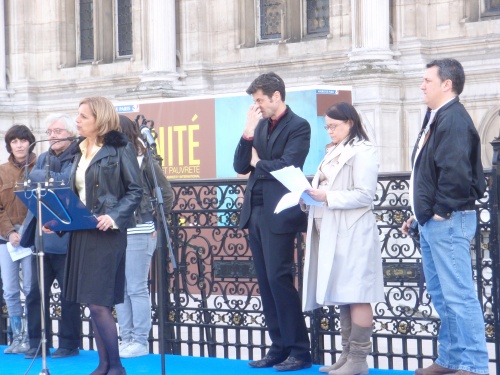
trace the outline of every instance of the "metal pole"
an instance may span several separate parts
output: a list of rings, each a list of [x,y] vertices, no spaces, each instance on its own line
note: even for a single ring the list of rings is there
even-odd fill
[[[490,244],[490,251],[492,262],[493,273],[492,278],[492,310],[494,318],[494,338],[496,358],[496,373],[500,375],[500,359],[499,355],[500,351],[500,254],[499,241],[498,237],[500,233],[499,207],[500,197],[500,176],[498,172],[498,168],[500,159],[500,137],[491,142],[494,152],[492,163],[492,167],[490,207],[490,223],[491,227]]]
[[[153,183],[155,191],[154,197],[156,200],[156,204],[157,224],[160,226],[157,228],[158,234],[158,239],[157,246],[158,252],[157,257],[158,271],[158,308],[159,312],[158,316],[159,322],[159,346],[161,358],[161,374],[165,375],[166,371],[165,360],[165,306],[167,301],[165,301],[165,290],[166,280],[165,276],[166,268],[165,255],[163,252],[164,244],[168,247],[171,259],[172,268],[177,269],[175,257],[173,253],[166,217],[164,210],[163,198],[160,186],[159,187],[154,166],[154,157],[150,146],[146,147],[149,162],[153,177]],[[161,233],[162,227],[164,232]]]
[[[41,185],[42,184],[38,183],[37,188],[37,206],[38,218],[37,223],[39,240],[39,248],[36,254],[39,258],[38,260],[39,268],[39,278],[40,298],[41,320],[41,340],[42,368],[39,374],[50,374],[49,370],[47,367],[46,335],[45,318],[45,292],[44,269],[44,256],[42,230],[43,225],[42,222],[42,214],[41,191]]]

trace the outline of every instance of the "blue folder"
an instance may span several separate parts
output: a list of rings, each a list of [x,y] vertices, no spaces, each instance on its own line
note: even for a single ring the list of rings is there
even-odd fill
[[[42,224],[54,231],[68,231],[88,229],[95,229],[97,225],[97,219],[86,207],[69,187],[60,187],[50,188],[41,188],[40,193],[40,198],[42,209]],[[15,193],[34,215],[38,219],[37,188],[30,188],[20,191],[16,191]]]

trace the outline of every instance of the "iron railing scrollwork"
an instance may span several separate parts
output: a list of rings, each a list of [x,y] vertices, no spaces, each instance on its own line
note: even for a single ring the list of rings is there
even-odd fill
[[[164,336],[166,353],[241,359],[253,359],[262,357],[270,346],[246,232],[237,228],[246,178],[208,180],[171,180],[174,191],[174,208],[168,216],[170,235],[178,267],[173,269],[169,261],[167,248],[160,249],[166,256],[167,265],[156,265],[156,257],[152,269],[150,282],[153,328],[150,337],[150,350],[158,353],[158,322],[163,316],[165,329]],[[385,287],[385,301],[374,304],[373,367],[393,369],[412,369],[429,364],[437,355],[437,337],[440,321],[421,281],[421,261],[419,248],[414,241],[401,233],[399,228],[410,212],[408,197],[409,173],[385,173],[379,175],[374,211],[379,229]],[[488,189],[486,196],[475,204],[478,215],[478,229],[471,247],[471,253],[478,296],[484,312],[486,337],[491,353],[500,353],[500,257],[498,247],[499,224],[498,220],[499,182],[495,162],[493,171],[486,174]],[[305,314],[310,333],[314,363],[332,363],[341,353],[338,308],[329,307]],[[304,236],[299,234],[296,241],[296,261],[294,267],[297,288],[301,291],[304,248]],[[158,306],[157,289],[158,272],[165,272],[167,281],[163,307]],[[5,304],[0,324],[0,343],[6,343]],[[87,328],[81,342],[83,346],[92,348],[93,333]],[[58,319],[59,300],[51,298],[51,318]],[[83,325],[89,325],[88,309],[82,309]],[[493,356],[490,360],[500,374],[499,358]]]

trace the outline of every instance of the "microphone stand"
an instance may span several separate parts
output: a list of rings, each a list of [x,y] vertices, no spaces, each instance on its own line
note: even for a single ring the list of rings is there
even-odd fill
[[[42,368],[39,374],[45,374],[49,375],[51,371],[47,368],[46,353],[46,338],[45,315],[45,297],[44,274],[44,256],[42,230],[42,207],[41,203],[42,191],[41,183],[37,183],[36,195],[37,199],[37,211],[38,215],[37,224],[37,231],[39,238],[39,247],[34,255],[40,257],[37,261],[38,265],[39,277],[40,301],[41,313],[41,334]],[[28,179],[29,173],[28,168],[30,151],[36,143],[49,141],[48,139],[46,140],[41,140],[31,143],[28,147],[25,164],[25,170],[23,186],[26,195],[29,184],[32,182]],[[47,189],[49,183],[47,179],[45,183]],[[50,145],[49,147],[49,153],[50,151]]]
[[[164,310],[165,303],[164,298],[164,294],[165,276],[163,270],[165,263],[164,255],[162,250],[163,246],[162,242],[163,238],[161,234],[160,228],[158,228],[158,240],[157,240],[159,272],[158,288],[159,324],[159,345],[161,357],[161,366],[162,370],[161,374],[165,375],[165,341],[164,337],[165,333]],[[175,257],[173,252],[166,218],[164,210],[164,204],[161,189],[158,184],[156,173],[154,167],[153,153],[154,145],[149,144],[147,137],[144,137],[146,144],[147,155],[153,177],[156,201],[156,207],[157,223],[162,223],[171,260],[172,266],[175,270],[177,267]],[[138,115],[143,117],[143,124],[147,123],[143,115]]]
[[[37,231],[39,238],[39,248],[35,254],[40,258],[38,259],[39,271],[40,304],[41,312],[41,334],[42,364],[42,368],[39,374],[51,374],[47,366],[46,332],[45,321],[45,291],[44,268],[44,256],[42,228],[43,227],[42,220],[41,183],[37,183],[37,210],[38,214],[37,227]],[[46,183],[46,188],[48,188],[48,180]]]
[[[36,190],[37,204],[37,232],[39,243],[35,256],[39,256],[38,263],[40,298],[41,320],[41,342],[42,368],[39,374],[45,374],[50,375],[50,372],[47,366],[47,357],[45,317],[45,291],[44,268],[44,257],[43,238],[42,201],[42,190],[41,183],[38,181]],[[51,148],[53,144],[58,142],[77,139],[77,137],[67,137],[69,138],[55,139],[46,139],[33,142],[29,147],[27,153],[25,169],[24,191],[26,192],[30,183],[28,170],[30,149],[38,142],[54,141],[49,147],[46,158],[46,173],[45,190],[47,190],[52,182],[50,178],[50,160],[49,160]]]

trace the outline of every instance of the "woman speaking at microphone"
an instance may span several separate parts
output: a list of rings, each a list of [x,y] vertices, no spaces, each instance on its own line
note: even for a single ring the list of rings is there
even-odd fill
[[[23,309],[20,297],[20,285],[19,270],[22,269],[23,279],[23,292],[26,297],[29,293],[31,282],[31,252],[27,252],[21,259],[13,260],[9,251],[7,243],[13,248],[17,248],[20,243],[20,235],[18,231],[27,213],[27,208],[14,193],[17,183],[22,183],[26,174],[24,168],[32,169],[36,161],[36,156],[32,151],[34,147],[35,137],[26,125],[17,124],[9,128],[5,135],[6,148],[10,155],[7,162],[0,166],[0,269],[5,299],[9,316],[12,333],[12,341],[10,346],[3,352],[7,354],[24,353],[29,349],[29,343],[24,332],[22,321]]]
[[[142,198],[142,189],[139,168],[134,148],[120,131],[119,118],[112,103],[104,97],[88,97],[80,102],[76,123],[80,136],[85,137],[80,143],[70,174],[70,186],[80,199],[97,219],[96,229],[72,231],[66,266],[63,293],[66,299],[88,305],[92,321],[98,353],[99,363],[91,375],[111,375],[126,374],[119,357],[117,329],[112,312],[113,305],[124,302],[125,268],[125,252],[127,245],[127,228],[135,226],[134,212]]]

